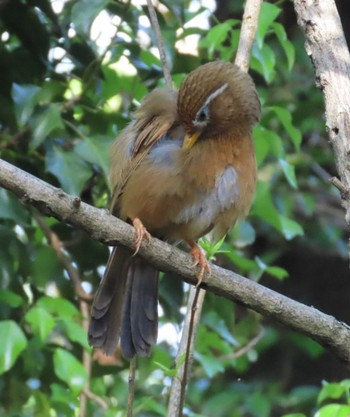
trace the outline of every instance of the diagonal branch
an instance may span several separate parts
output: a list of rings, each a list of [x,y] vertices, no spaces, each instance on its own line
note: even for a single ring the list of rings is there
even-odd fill
[[[204,278],[202,287],[216,294],[237,302],[308,336],[312,338],[334,354],[341,360],[350,364],[350,327],[331,316],[291,299],[237,274],[212,264],[212,273]],[[51,216],[84,230],[94,239],[109,245],[120,244],[132,248],[134,244],[134,228],[112,215],[106,210],[96,208],[84,203],[77,197],[71,196],[28,173],[0,159],[0,186],[12,191],[23,203],[34,206],[44,215]],[[192,266],[191,257],[182,251],[153,237],[149,243],[144,242],[140,249],[139,254],[144,257],[158,269],[175,273],[181,275],[185,281],[192,284],[196,283],[196,271]]]

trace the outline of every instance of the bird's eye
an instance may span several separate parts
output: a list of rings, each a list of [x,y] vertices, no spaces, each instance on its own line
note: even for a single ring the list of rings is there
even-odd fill
[[[196,119],[195,119],[197,123],[203,123],[208,121],[209,117],[209,110],[207,104],[206,106],[201,108],[196,115]]]

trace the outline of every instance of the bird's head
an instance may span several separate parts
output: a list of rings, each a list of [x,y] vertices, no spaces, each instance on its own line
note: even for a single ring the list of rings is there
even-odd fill
[[[180,87],[177,104],[178,113],[182,124],[186,132],[186,136],[183,147],[187,149],[192,147],[199,138],[213,137],[225,134],[228,131],[232,130],[240,134],[246,134],[251,132],[253,125],[259,121],[260,113],[260,105],[254,83],[249,75],[241,70],[235,65],[228,62],[216,61],[201,66],[187,76]]]

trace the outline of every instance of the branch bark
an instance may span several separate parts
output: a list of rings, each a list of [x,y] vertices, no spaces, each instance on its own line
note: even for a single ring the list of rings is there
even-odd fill
[[[336,6],[334,0],[321,1],[307,0],[294,0],[295,10],[297,14],[298,22],[304,33],[306,40],[305,48],[313,64],[315,70],[316,84],[322,91],[325,99],[326,119],[326,126],[328,131],[330,142],[334,149],[336,166],[340,177],[340,181],[332,180],[333,184],[341,191],[341,195],[346,214],[345,218],[350,228],[350,93],[350,56]]]
[[[216,294],[237,302],[285,325],[309,336],[332,352],[341,360],[350,364],[350,327],[344,323],[311,307],[302,304],[228,270],[212,265],[212,273],[204,278],[202,287]],[[12,191],[24,204],[29,204],[35,207],[44,215],[51,216],[84,230],[94,239],[111,246],[119,244],[134,248],[134,228],[113,216],[106,210],[95,208],[83,202],[77,197],[71,196],[24,171],[0,159],[0,186]],[[196,271],[192,266],[192,260],[191,256],[168,244],[152,238],[150,242],[143,242],[139,254],[144,257],[158,269],[175,273],[183,276],[185,281],[196,285]]]
[[[243,71],[247,72],[249,68],[249,64],[251,53],[256,35],[258,23],[262,2],[262,0],[247,0],[242,20],[241,32],[235,60],[235,64],[240,67]]]

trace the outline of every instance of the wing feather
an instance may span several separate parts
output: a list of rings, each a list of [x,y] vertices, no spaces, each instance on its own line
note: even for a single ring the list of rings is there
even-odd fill
[[[118,202],[129,179],[132,174],[137,168],[153,146],[165,135],[178,120],[177,109],[177,93],[168,89],[155,89],[144,98],[139,107],[134,113],[132,122],[122,133],[114,143],[111,150],[111,174],[110,179],[112,194],[111,210],[115,215],[119,215],[119,209]]]

